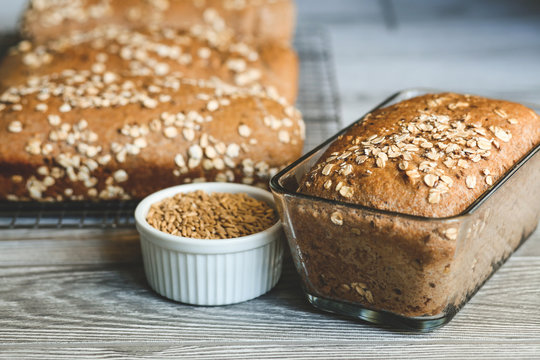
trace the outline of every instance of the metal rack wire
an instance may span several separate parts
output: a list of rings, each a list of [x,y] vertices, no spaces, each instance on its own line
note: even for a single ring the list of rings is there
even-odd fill
[[[307,27],[298,29],[295,39],[294,46],[300,58],[299,94],[296,105],[302,112],[306,125],[306,138],[304,150],[308,151],[339,130],[340,126],[340,107],[335,74],[330,50],[331,48],[328,32],[321,28],[311,28]]]
[[[294,46],[298,53],[300,61],[299,96],[297,102],[297,106],[302,112],[306,125],[306,140],[304,150],[309,150],[339,130],[340,126],[339,100],[330,50],[329,37],[326,31],[320,28],[299,28],[295,37]],[[72,202],[50,203],[20,202],[0,202],[0,229],[57,228],[109,228],[130,227],[134,225],[133,213],[138,201],[111,201],[107,202]],[[14,43],[14,36],[0,36],[0,55],[6,52],[6,44]]]

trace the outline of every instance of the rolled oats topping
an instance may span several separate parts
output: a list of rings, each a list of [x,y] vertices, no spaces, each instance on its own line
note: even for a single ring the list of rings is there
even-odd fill
[[[126,171],[121,169],[119,170],[118,170],[113,174],[115,181],[119,182],[123,182],[128,180],[128,175]]]
[[[439,179],[438,176],[431,174],[426,174],[424,177],[424,182],[430,187],[434,187],[436,183]]]
[[[353,196],[354,192],[354,190],[349,186],[341,186],[341,187],[339,190],[340,195],[346,198],[350,198]]]
[[[468,188],[473,189],[476,187],[476,178],[477,177],[470,175],[466,177],[466,184]]]
[[[50,156],[52,161],[61,165],[62,175],[45,178],[40,175],[30,182],[27,188],[31,198],[38,200],[45,200],[53,179],[65,178],[74,183],[80,182],[86,189],[82,195],[76,186],[73,195],[60,194],[69,199],[75,200],[94,196],[100,199],[126,198],[130,196],[123,187],[131,183],[129,160],[154,151],[154,140],[149,140],[148,136],[161,137],[175,143],[181,138],[181,144],[192,143],[183,153],[170,154],[174,177],[183,176],[183,181],[191,181],[186,174],[200,166],[205,171],[223,171],[203,180],[240,181],[251,184],[258,184],[277,172],[277,168],[262,162],[248,164],[243,157],[252,151],[249,144],[258,144],[249,125],[241,124],[236,128],[246,140],[240,143],[228,143],[220,140],[221,134],[210,134],[203,131],[205,125],[213,122],[214,118],[204,111],[200,112],[194,110],[176,113],[163,112],[146,120],[121,124],[117,131],[119,138],[105,145],[99,135],[107,129],[96,129],[93,118],[82,118],[80,114],[88,109],[103,111],[107,109],[130,106],[140,106],[143,111],[148,111],[148,100],[168,92],[176,92],[181,86],[184,92],[191,89],[196,91],[195,99],[213,110],[216,105],[227,106],[253,96],[270,103],[278,100],[263,92],[240,89],[217,81],[195,81],[168,76],[164,78],[152,78],[149,83],[141,82],[139,78],[129,78],[115,77],[112,83],[106,84],[102,77],[84,72],[66,71],[58,76],[35,78],[27,84],[11,88],[1,95],[2,103],[8,110],[21,104],[23,98],[37,98],[45,88],[50,95],[47,101],[62,99],[59,108],[43,108],[39,111],[31,107],[47,130],[45,137],[35,136],[25,141],[24,149],[27,154],[34,156]],[[126,169],[115,170],[109,180],[94,176],[94,172],[99,173],[103,167],[121,165]],[[6,129],[8,133],[17,134],[27,128],[24,121],[15,120],[7,123]],[[291,127],[289,141],[298,144],[296,129]],[[280,116],[276,110],[282,105],[278,103],[278,107],[272,110],[273,116]],[[237,170],[239,157],[243,158],[241,170]],[[274,129],[275,138],[279,138],[279,129]],[[192,181],[199,181],[204,177],[197,177]],[[286,111],[282,108],[282,117]],[[238,176],[235,171],[242,171]]]
[[[269,77],[266,63],[268,59],[259,57],[259,49],[236,38],[231,30],[217,29],[211,23],[193,26],[189,29],[179,30],[165,26],[141,26],[134,30],[124,26],[109,24],[94,26],[86,31],[72,31],[42,45],[36,47],[26,40],[14,49],[14,54],[19,54],[27,66],[39,74],[42,67],[56,63],[54,59],[62,54],[69,56],[79,56],[69,52],[80,47],[85,47],[99,53],[90,56],[87,70],[102,77],[106,84],[114,83],[117,77],[125,75],[138,76],[164,76],[180,72],[187,77],[207,78],[218,77],[229,83],[242,87],[260,87],[261,84],[268,87],[278,87],[279,93],[284,93],[289,100],[294,100],[294,95],[282,76],[274,73]],[[144,103],[147,108],[157,107],[156,99],[147,99]],[[219,104],[211,101],[208,105],[208,111],[215,111]],[[54,16],[70,7],[67,6],[50,15]],[[284,47],[279,50],[272,47],[273,51],[290,51]],[[62,110],[68,110],[67,104]]]
[[[322,171],[323,176],[324,175],[329,175],[331,172],[334,166],[334,164],[326,164]]]
[[[251,130],[247,125],[243,124],[238,127],[238,132],[240,136],[244,137],[248,137],[250,136],[252,131]]]
[[[341,213],[337,211],[332,213],[330,218],[332,223],[339,226],[343,225],[343,217]]]
[[[525,147],[523,137],[540,137],[537,116],[521,105],[467,95],[446,93],[418,97],[383,109],[378,109],[353,126],[332,144],[305,178],[312,184],[308,193],[319,191],[318,196],[393,210],[396,204],[416,214],[429,214],[431,210],[441,214],[450,212],[451,208],[444,208],[447,202],[471,202],[483,192],[487,190],[508,167],[507,160],[517,156],[512,147]],[[527,135],[516,125],[526,122],[529,126],[536,122],[535,128],[529,128]],[[460,194],[461,200],[453,199],[456,192]],[[399,195],[391,197],[395,190]],[[414,200],[407,201],[411,196]]]
[[[8,126],[8,131],[12,133],[18,133],[22,131],[23,130],[23,126],[21,122],[19,121],[12,121]]]
[[[304,131],[298,112],[274,89],[259,85],[263,60],[250,44],[237,41],[219,27],[201,26],[184,31],[161,29],[132,30],[111,26],[98,26],[86,32],[74,33],[39,46],[27,41],[20,43],[11,55],[24,59],[18,75],[24,79],[0,94],[0,116],[6,118],[4,131],[21,143],[21,151],[27,159],[47,164],[48,174],[42,170],[22,179],[32,199],[43,200],[60,195],[65,199],[75,200],[89,197],[101,199],[129,199],[139,175],[135,165],[142,164],[148,167],[143,171],[152,172],[152,161],[160,171],[164,166],[176,183],[214,180],[235,181],[256,184],[264,183],[282,167],[281,158],[291,159],[288,153],[301,147]],[[202,69],[209,66],[218,66],[221,72],[214,78],[191,79],[182,70],[192,68]],[[268,139],[259,136],[259,128],[264,128],[276,148],[269,150],[272,156],[260,155],[260,147],[266,148]],[[88,55],[88,61],[73,67],[65,59],[79,59],[68,55],[80,52]],[[230,114],[229,107],[240,109],[244,106],[247,116],[241,123]],[[219,133],[220,125],[225,118],[232,128]],[[52,194],[65,184],[69,184],[70,191]],[[57,71],[65,60],[67,70]],[[244,87],[235,86],[234,79],[239,79]],[[229,74],[231,78],[219,79],[222,74]],[[30,76],[21,76],[26,71]]]

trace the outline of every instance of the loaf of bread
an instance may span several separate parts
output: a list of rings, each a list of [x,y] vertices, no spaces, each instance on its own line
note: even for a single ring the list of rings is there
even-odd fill
[[[266,186],[270,176],[299,156],[302,149],[304,129],[299,113],[282,98],[262,90],[239,88],[216,80],[193,80],[174,74],[159,76],[124,76],[108,71],[70,70],[70,59],[59,58],[54,65],[63,72],[30,77],[22,84],[8,88],[0,96],[0,199],[54,201],[92,199],[137,199],[159,189],[182,183],[200,181],[231,181]],[[14,73],[25,71],[25,64],[11,69]]]
[[[47,74],[59,73],[66,69],[81,70],[89,70],[97,74],[103,74],[110,71],[123,76],[162,76],[170,74],[177,74],[184,77],[209,80],[214,77],[231,84],[241,87],[258,88],[262,85],[269,91],[275,91],[293,104],[297,94],[298,66],[297,57],[288,45],[269,43],[252,46],[242,41],[237,41],[230,34],[217,32],[212,28],[204,26],[194,26],[188,31],[154,27],[135,30],[113,26],[100,26],[85,33],[73,33],[42,44],[36,45],[29,41],[24,41],[14,48],[2,62],[0,69],[0,91],[10,86],[22,84],[30,76],[43,76]]]
[[[108,24],[133,27],[156,25],[186,30],[195,25],[210,24],[218,33],[230,29],[243,39],[249,41],[290,43],[294,28],[295,20],[294,4],[292,0],[102,0],[32,0],[22,19],[22,31],[24,35],[39,42],[56,38],[74,31],[86,32],[99,25]]]
[[[371,113],[355,125],[328,149],[314,168],[308,173],[303,182],[300,191],[325,198],[358,204],[377,209],[428,217],[447,217],[461,213],[494,183],[503,174],[540,141],[540,119],[535,112],[519,104],[473,96],[445,93],[418,97]]]
[[[540,217],[538,202],[540,191],[538,186],[523,186],[523,182],[540,177],[540,168],[536,166],[518,174],[519,178],[506,182],[504,191],[499,190],[471,215],[450,219],[439,219],[461,214],[477,199],[491,187],[518,161],[540,143],[540,117],[531,110],[519,104],[473,96],[444,93],[417,97],[370,113],[333,142],[300,182],[299,192],[317,197],[339,201],[333,203],[300,199],[290,201],[288,218],[294,228],[293,245],[296,263],[308,293],[318,297],[352,303],[409,317],[424,316],[446,316],[448,320],[534,229]],[[340,203],[359,204],[366,208],[351,207]],[[384,214],[376,210],[393,212]]]

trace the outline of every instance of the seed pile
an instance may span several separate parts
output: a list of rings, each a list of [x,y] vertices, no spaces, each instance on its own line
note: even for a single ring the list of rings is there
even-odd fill
[[[256,200],[244,193],[233,194],[227,193],[213,193],[209,194],[201,190],[193,192],[177,194],[152,205],[148,213],[146,220],[152,227],[169,234],[201,239],[220,239],[233,238],[250,235],[265,230],[277,222],[276,212],[265,202]]]

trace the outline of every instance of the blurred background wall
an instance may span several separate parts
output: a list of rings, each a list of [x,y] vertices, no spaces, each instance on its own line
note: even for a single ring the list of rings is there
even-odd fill
[[[380,101],[397,90],[413,87],[425,87],[474,93],[526,102],[540,102],[540,1],[534,0],[432,0],[297,0],[299,26],[322,25],[329,29],[342,105],[343,118],[345,122],[353,121]],[[0,31],[8,31],[14,28],[25,0],[0,0]]]

